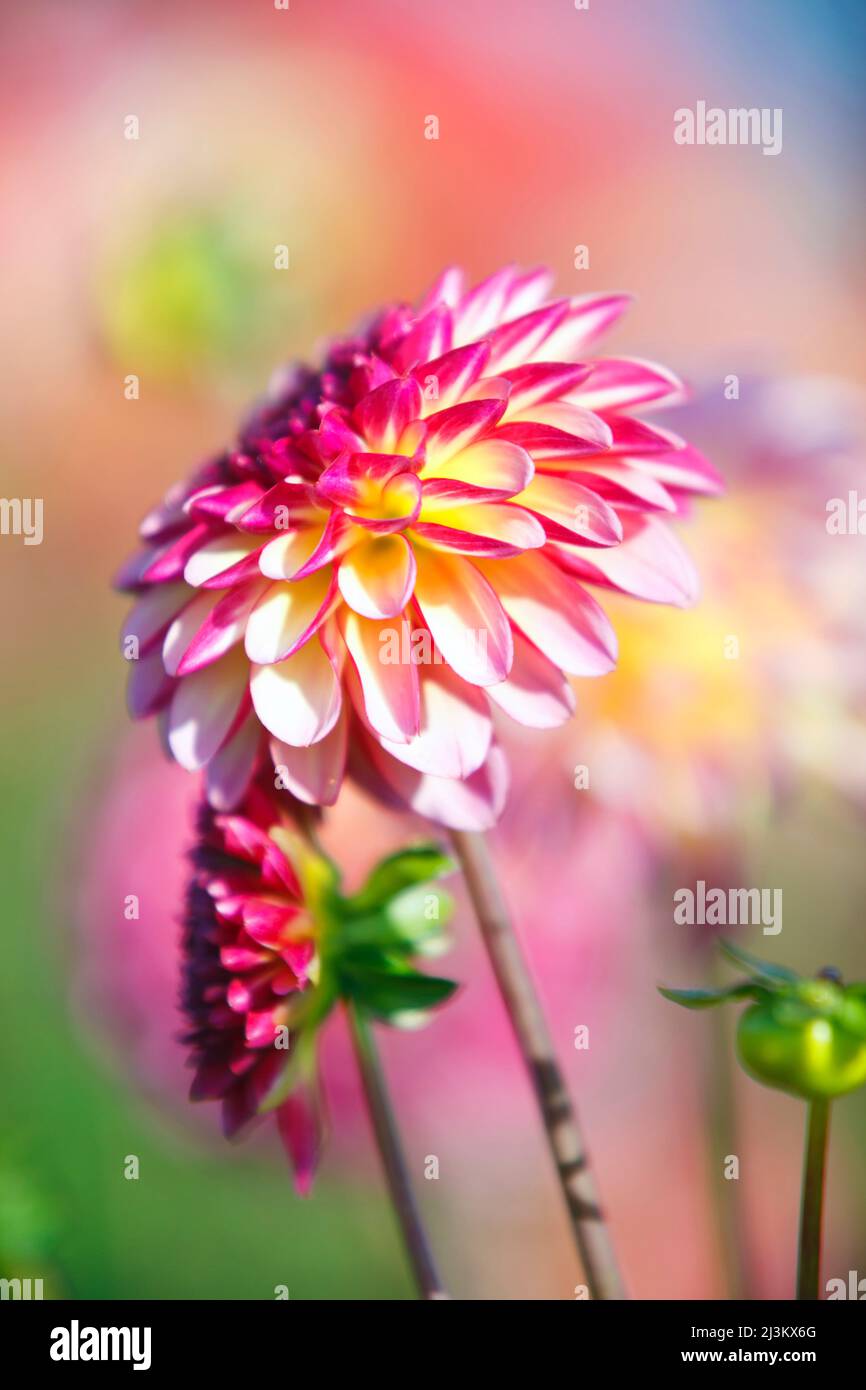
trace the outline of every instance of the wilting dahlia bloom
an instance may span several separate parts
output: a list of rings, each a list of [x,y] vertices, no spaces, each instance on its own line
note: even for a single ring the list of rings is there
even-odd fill
[[[189,1025],[185,1037],[195,1070],[190,1099],[220,1099],[225,1133],[234,1136],[260,1114],[273,1111],[301,1191],[308,1190],[321,1144],[323,1101],[316,1060],[317,1029],[342,999],[381,1019],[394,1022],[442,1002],[453,990],[452,982],[416,972],[410,956],[438,946],[451,901],[439,890],[431,893],[429,880],[450,867],[435,847],[416,847],[382,860],[358,894],[343,897],[334,865],[312,845],[291,808],[291,799],[268,791],[254,784],[237,814],[219,814],[206,805],[201,808],[183,929],[181,1005]]]
[[[602,675],[616,664],[616,637],[589,585],[663,603],[688,604],[696,591],[691,564],[665,523],[681,512],[687,494],[716,492],[717,476],[703,458],[679,438],[635,418],[634,409],[677,400],[682,387],[667,370],[639,360],[588,358],[586,348],[626,307],[625,295],[548,299],[549,276],[506,269],[468,291],[459,272],[447,271],[415,309],[402,305],[385,309],[354,339],[333,346],[321,371],[295,370],[243,428],[237,446],[210,462],[143,523],[144,553],[127,568],[122,583],[139,595],[125,629],[126,655],[134,657],[130,701],[135,716],[161,712],[171,753],[187,769],[206,768],[209,799],[221,809],[238,803],[268,745],[286,786],[305,803],[332,804],[347,768],[376,793],[458,828],[486,826],[502,810],[506,774],[493,734],[492,705],[528,727],[551,728],[568,719],[575,701],[566,676]]]

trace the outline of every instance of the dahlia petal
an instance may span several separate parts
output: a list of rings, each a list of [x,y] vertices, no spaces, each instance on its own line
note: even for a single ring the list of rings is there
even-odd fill
[[[612,441],[605,456],[657,454],[685,448],[685,442],[671,430],[649,425],[643,421],[627,415],[613,415],[608,422],[612,435]]]
[[[171,487],[160,503],[149,511],[140,524],[138,532],[141,539],[156,543],[177,528],[187,529],[188,524],[185,509],[185,503],[192,490],[206,482],[217,482],[219,478],[219,468],[213,464],[208,464],[200,473],[196,479],[179,482]]]
[[[156,650],[130,663],[131,668],[127,691],[127,705],[131,718],[136,719],[148,717],[164,707],[176,686],[176,682],[166,674],[160,650]]]
[[[465,293],[465,274],[459,267],[447,267],[436,279],[417,305],[417,315],[421,316],[440,303],[452,308],[457,306]]]
[[[341,714],[333,729],[323,739],[308,747],[293,747],[279,740],[273,740],[270,749],[272,759],[286,788],[299,800],[306,804],[329,806],[336,802],[342,784],[346,762],[348,725],[345,714]]]
[[[353,545],[360,537],[360,533],[350,519],[342,512],[332,510],[319,540],[307,558],[291,578],[298,579],[304,578],[329,564]]]
[[[533,406],[564,397],[586,379],[592,369],[591,365],[579,363],[559,363],[543,362],[519,366],[503,373],[511,384],[508,407],[503,418],[505,422],[518,412],[525,413]]]
[[[513,496],[527,486],[534,473],[533,460],[526,450],[515,444],[493,436],[469,446],[447,460],[439,462],[435,469],[426,464],[420,475],[425,484],[432,478],[458,481],[487,495],[488,500],[500,500],[504,497]],[[475,500],[482,501],[483,497],[477,496]]]
[[[324,738],[335,725],[341,708],[340,686],[332,663],[319,641],[313,638],[286,660],[273,665],[254,665],[250,679],[250,690],[255,710],[264,727],[278,739],[292,746],[306,747]]]
[[[504,321],[510,321],[525,314],[542,305],[548,297],[553,281],[552,273],[543,268],[536,268],[515,276],[507,292],[503,316]]]
[[[428,415],[432,412],[447,408],[459,402],[467,391],[481,376],[486,366],[490,351],[488,342],[481,341],[453,350],[432,360],[426,360],[414,370],[413,375],[422,390],[421,414]],[[427,395],[431,382],[435,382],[436,394],[432,399]]]
[[[591,582],[602,584],[648,601],[686,608],[695,602],[699,591],[697,575],[692,562],[681,542],[668,527],[653,517],[624,518],[624,539],[621,545],[609,551],[576,552],[569,548],[561,552],[570,571]]]
[[[689,444],[682,448],[668,453],[658,453],[642,458],[630,458],[623,461],[636,469],[648,473],[660,482],[670,487],[709,496],[719,495],[724,489],[723,479],[705,457]]]
[[[172,676],[177,675],[181,661],[193,639],[205,623],[219,600],[220,594],[210,592],[198,593],[194,590],[186,591],[191,599],[180,611],[170,625],[165,636],[162,649],[163,662],[167,673]]]
[[[594,411],[624,410],[652,402],[672,404],[685,399],[685,388],[679,378],[664,366],[637,358],[613,358],[600,360],[592,364],[589,376],[579,389],[570,392],[570,399],[587,409]]]
[[[184,581],[194,587],[199,587],[215,579],[227,579],[229,572],[260,549],[260,541],[239,535],[235,530],[228,534],[220,536],[199,547],[186,563],[184,570]]]
[[[320,1106],[315,1098],[303,1088],[299,1088],[275,1110],[279,1132],[292,1166],[296,1190],[300,1196],[308,1196],[311,1190],[323,1143],[323,1125]]]
[[[413,550],[404,535],[373,536],[355,547],[342,559],[337,574],[340,591],[347,604],[358,614],[372,619],[389,618],[401,613],[412,594],[416,572],[416,564]]]
[[[417,319],[413,327],[404,337],[392,355],[392,362],[399,372],[408,372],[420,362],[425,362],[444,354],[452,345],[452,312],[446,305],[438,305]]]
[[[258,498],[233,523],[244,532],[269,534],[276,530],[286,532],[302,529],[318,518],[310,484],[281,480]]]
[[[669,513],[675,512],[676,504],[667,490],[639,460],[635,466],[630,466],[630,460],[619,458],[609,464],[601,457],[592,460],[591,470],[580,466],[576,473],[574,463],[560,460],[545,460],[542,466],[544,471],[569,472],[605,500],[619,506]]]
[[[257,719],[251,714],[210,761],[206,770],[206,792],[209,804],[219,811],[230,811],[236,808],[243,798],[254,775],[261,741],[261,730]]]
[[[436,776],[462,779],[471,775],[483,764],[491,744],[493,729],[487,702],[481,690],[462,681],[445,666],[433,667],[422,667],[420,678],[420,718],[415,736],[408,741],[390,739],[374,727],[382,747],[401,762],[419,772]]]
[[[414,473],[404,472],[388,481],[382,489],[378,499],[366,505],[359,503],[357,509],[353,506],[349,513],[353,522],[364,529],[382,534],[392,533],[403,529],[417,517],[421,505],[422,487],[420,480]]]
[[[473,443],[490,429],[502,415],[506,402],[498,399],[485,399],[461,403],[448,407],[428,417],[427,423],[426,459],[428,471],[433,474],[452,457]]]
[[[544,555],[527,554],[504,561],[481,561],[480,567],[494,588],[506,613],[522,632],[556,665],[570,674],[588,676],[604,674],[615,666],[617,651],[615,634],[600,605],[577,583]],[[605,555],[609,553],[605,550],[591,553]]]
[[[557,300],[497,328],[490,336],[491,348],[490,363],[499,373],[527,362],[541,351],[569,310],[568,300]],[[550,360],[553,355],[544,353]]]
[[[422,404],[422,392],[418,382],[412,378],[392,380],[372,391],[355,406],[353,418],[371,453],[393,454],[400,439],[408,425],[419,416]]]
[[[550,361],[566,361],[578,358],[585,347],[609,328],[623,313],[631,302],[631,296],[626,294],[602,293],[574,297],[570,302],[567,314],[543,344],[544,359]],[[533,360],[540,360],[539,351],[535,351]]]
[[[464,295],[453,311],[454,334],[453,345],[460,346],[486,336],[500,322],[509,291],[517,275],[516,267],[507,267],[492,274]]]
[[[323,536],[324,528],[313,526],[282,534],[266,544],[259,555],[259,567],[263,575],[273,580],[290,580],[295,578],[300,570],[305,566],[320,544]],[[340,514],[332,513],[332,517]]]
[[[182,679],[178,684],[171,702],[169,717],[168,740],[172,755],[187,771],[198,771],[217,753],[231,730],[246,692],[247,666],[242,654],[235,648],[217,662]]]
[[[233,524],[266,492],[260,483],[250,479],[234,486],[216,484],[204,487],[191,494],[184,506],[185,512],[194,517],[210,517]]]
[[[436,549],[474,556],[504,557],[543,547],[546,539],[544,525],[528,511],[510,502],[456,506],[443,504],[441,498],[427,508],[427,516],[413,525],[412,532]]]
[[[150,561],[138,577],[140,581],[150,584],[174,582],[185,576],[185,567],[197,551],[202,548],[213,533],[209,525],[202,523],[192,527],[177,539],[151,557]]]
[[[487,687],[486,693],[506,714],[525,727],[543,729],[559,727],[572,716],[576,703],[574,691],[560,669],[549,660],[519,633],[514,632],[514,659],[509,677],[498,685]]]
[[[408,624],[405,619],[375,621],[346,610],[340,615],[344,639],[355,666],[361,687],[363,709],[372,728],[382,736],[401,743],[417,734],[419,728],[420,706],[418,668],[411,658]]]
[[[492,744],[484,765],[464,780],[421,774],[399,763],[369,738],[366,758],[359,762],[357,776],[371,792],[396,805],[405,805],[421,816],[454,829],[486,831],[496,824],[504,809],[508,784],[508,767],[502,749]]]
[[[592,490],[569,478],[550,476],[538,473],[516,500],[517,504],[542,518],[549,538],[597,546],[616,545],[622,538],[622,526],[615,511]]]
[[[245,652],[253,663],[264,665],[281,662],[306,643],[322,624],[332,609],[336,586],[335,576],[323,569],[305,579],[271,584],[250,613],[245,632]]]
[[[137,639],[139,655],[145,654],[151,645],[161,636],[191,595],[188,587],[182,584],[157,584],[145,590],[133,605],[122,628],[121,640],[125,641],[132,637]]]
[[[510,623],[495,592],[479,570],[461,556],[419,551],[415,596],[424,619],[441,654],[454,671],[472,684],[489,685],[505,679],[510,669],[513,653]]]
[[[508,424],[501,427],[498,433],[506,432],[505,437],[514,439],[519,424],[524,426],[523,444],[534,453],[543,455],[545,443],[555,444],[554,453],[563,453],[572,439],[581,444],[591,444],[597,450],[606,450],[614,442],[611,428],[599,415],[562,400],[537,403],[525,410],[512,414]],[[563,437],[559,440],[551,438],[554,434]],[[537,436],[537,443],[533,442],[533,430]]]

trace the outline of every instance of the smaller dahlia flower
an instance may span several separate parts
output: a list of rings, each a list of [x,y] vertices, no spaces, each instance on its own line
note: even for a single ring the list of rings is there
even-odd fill
[[[372,1017],[395,1024],[416,1020],[453,993],[453,982],[417,972],[411,957],[438,951],[443,945],[442,928],[450,912],[450,898],[429,883],[451,866],[435,846],[416,846],[379,862],[358,894],[342,896],[336,867],[313,844],[292,802],[254,785],[237,814],[219,814],[206,804],[201,806],[182,939],[183,976],[181,1006],[190,1026],[184,1036],[195,1071],[191,1100],[220,1099],[225,1134],[233,1137],[259,1116],[273,1111],[301,1193],[309,1191],[322,1141],[324,1106],[316,1053],[317,1032],[338,1002],[350,1003]]]
[[[692,564],[666,523],[684,514],[690,496],[718,492],[716,472],[686,441],[635,414],[680,401],[683,386],[665,367],[629,358],[595,358],[588,348],[627,306],[622,294],[549,299],[549,275],[507,268],[470,289],[459,271],[446,271],[419,304],[387,307],[356,338],[333,345],[321,371],[296,371],[246,424],[235,448],[216,458],[147,519],[141,531],[146,550],[125,570],[121,583],[138,596],[124,634],[136,647],[129,698],[133,716],[160,714],[170,752],[188,770],[205,769],[211,803],[231,810],[268,753],[294,795],[308,804],[333,805],[347,770],[376,794],[457,829],[483,829],[499,818],[508,778],[492,719],[501,712],[530,728],[556,728],[574,712],[570,677],[604,675],[617,663],[617,638],[593,589],[679,606],[691,604],[697,590]]]

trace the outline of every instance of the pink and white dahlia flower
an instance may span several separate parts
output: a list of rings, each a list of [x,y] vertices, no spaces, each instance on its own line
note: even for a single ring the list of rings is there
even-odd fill
[[[686,606],[697,591],[691,563],[665,522],[681,514],[689,494],[715,494],[720,482],[708,462],[678,437],[636,418],[634,410],[677,401],[683,387],[668,370],[642,360],[588,357],[587,347],[624,312],[628,297],[611,293],[549,300],[549,275],[506,269],[467,291],[461,272],[449,269],[415,308],[399,305],[380,312],[356,338],[334,345],[320,371],[296,370],[246,424],[235,448],[213,460],[144,522],[145,551],[127,567],[121,582],[138,595],[124,633],[133,666],[130,701],[135,717],[160,712],[172,756],[190,770],[206,768],[208,795],[218,809],[235,806],[268,750],[290,792],[309,804],[333,804],[347,769],[375,793],[456,828],[483,828],[498,818],[508,776],[494,736],[493,706],[527,726],[549,729],[567,720],[575,704],[568,676],[602,675],[617,663],[616,635],[590,587]]]

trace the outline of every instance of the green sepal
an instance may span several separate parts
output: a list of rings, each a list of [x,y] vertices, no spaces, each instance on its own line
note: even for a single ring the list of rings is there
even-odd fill
[[[732,962],[740,967],[750,970],[764,983],[770,987],[777,987],[781,985],[793,985],[800,982],[801,976],[787,967],[764,961],[739,948],[726,940],[719,940],[719,949]]]
[[[684,1007],[696,1010],[714,1007],[733,999],[746,998],[758,999],[766,997],[767,991],[754,981],[744,981],[728,987],[715,990],[693,989],[675,989],[659,986],[659,993],[667,999]]]
[[[374,1016],[387,1021],[395,1015],[422,1012],[441,1004],[452,995],[457,987],[454,981],[409,970],[379,968],[354,960],[343,963],[341,970],[342,992]]]
[[[424,884],[453,871],[454,863],[436,844],[427,843],[400,850],[382,860],[373,869],[360,891],[345,900],[345,907],[351,915],[363,916],[385,906],[389,901],[409,888]]]

